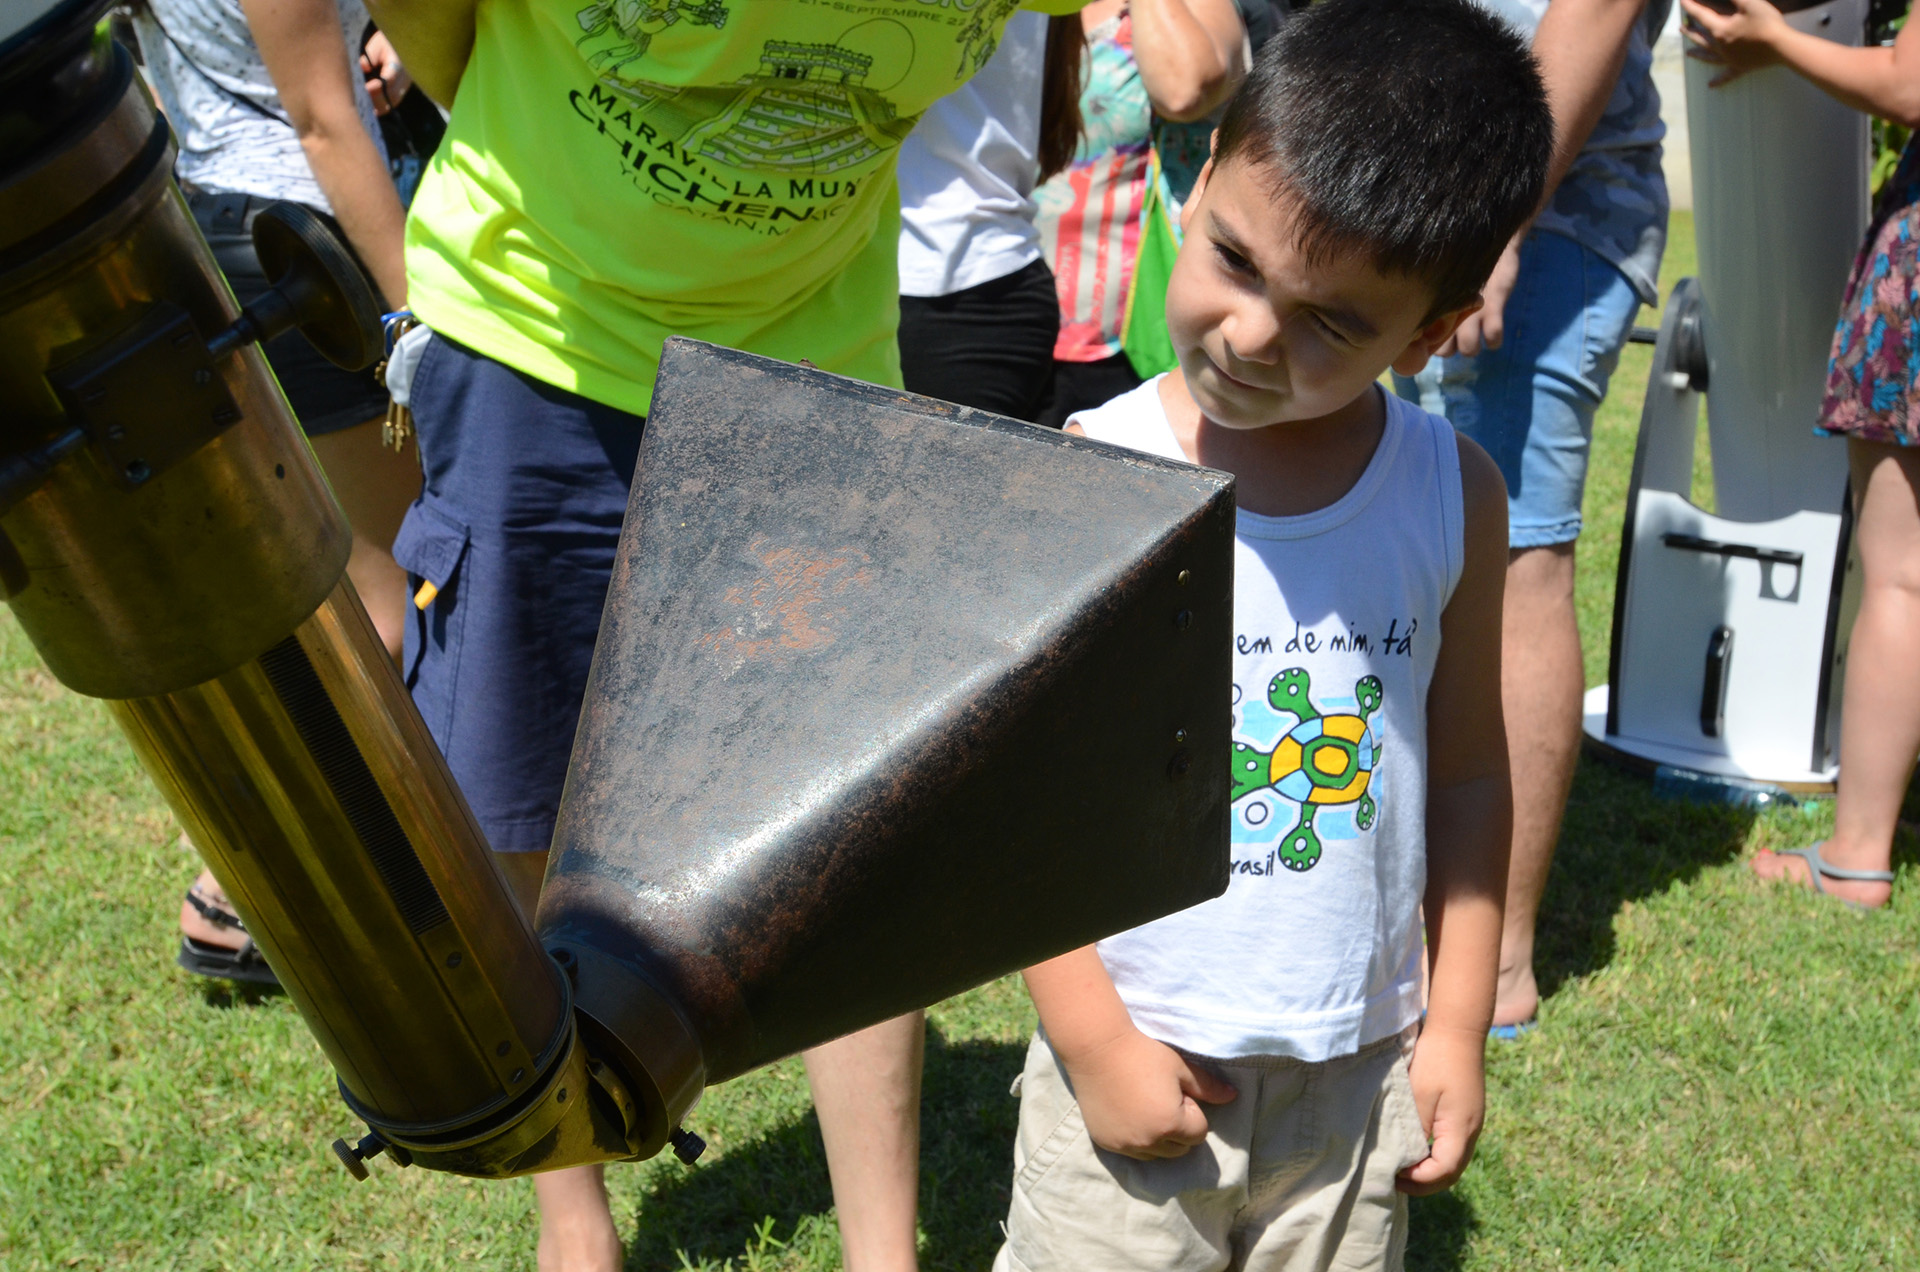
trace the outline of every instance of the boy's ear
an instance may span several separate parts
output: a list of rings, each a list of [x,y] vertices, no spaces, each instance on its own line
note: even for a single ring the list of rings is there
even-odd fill
[[[1432,356],[1451,339],[1462,322],[1483,307],[1484,300],[1477,295],[1469,304],[1440,315],[1421,328],[1391,364],[1392,369],[1401,375],[1411,377],[1418,374]]]

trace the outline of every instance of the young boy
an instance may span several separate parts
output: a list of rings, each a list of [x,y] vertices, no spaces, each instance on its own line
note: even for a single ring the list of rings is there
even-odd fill
[[[1208,166],[1183,212],[1184,239],[1166,301],[1179,369],[1073,421],[1085,436],[1232,471],[1239,482],[1232,882],[1223,897],[1028,970],[1041,1025],[1024,1073],[1013,1199],[997,1270],[1399,1268],[1408,1224],[1404,1195],[1447,1188],[1468,1162],[1484,1111],[1483,1053],[1494,999],[1511,807],[1498,671],[1507,502],[1498,468],[1447,424],[1377,387],[1386,368],[1415,372],[1471,311],[1504,244],[1535,210],[1548,166],[1553,128],[1543,87],[1525,45],[1468,0],[1326,0],[1290,18],[1227,110]],[[1422,953],[1432,984],[1422,1016]]]

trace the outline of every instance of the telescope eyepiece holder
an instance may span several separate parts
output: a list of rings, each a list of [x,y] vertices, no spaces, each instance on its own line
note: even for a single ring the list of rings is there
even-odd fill
[[[279,201],[259,213],[252,230],[256,251],[274,283],[230,324],[203,342],[190,314],[170,300],[153,301],[117,335],[46,373],[74,425],[45,443],[0,461],[0,517],[40,488],[60,462],[90,440],[126,489],[138,488],[238,422],[242,414],[216,364],[246,345],[266,342],[296,327],[329,359],[347,370],[362,370],[377,358],[381,344],[378,306],[362,271],[318,216],[302,205]]]

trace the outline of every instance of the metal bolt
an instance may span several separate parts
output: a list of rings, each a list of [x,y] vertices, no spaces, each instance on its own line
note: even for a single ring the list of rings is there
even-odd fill
[[[1181,586],[1187,586],[1191,580],[1191,574],[1190,570],[1182,569],[1177,576],[1177,583]]]
[[[1185,750],[1180,750],[1175,753],[1169,762],[1168,771],[1170,777],[1176,779],[1186,776],[1192,765],[1192,759],[1190,753]]]
[[[129,480],[137,484],[142,483],[149,479],[151,475],[151,469],[144,461],[134,460],[126,465],[125,471]]]
[[[447,967],[451,969],[459,967],[463,961],[463,956],[460,952],[456,951],[449,954],[445,961]]]
[[[693,1165],[705,1150],[706,1144],[701,1136],[676,1126],[668,1135],[675,1156],[685,1165]]]
[[[1188,738],[1188,732],[1184,729],[1176,729],[1174,736],[1175,744],[1184,744]]]
[[[496,1048],[496,1055],[501,1058],[505,1058],[512,1050],[510,1041],[501,1041]]]
[[[285,475],[285,468],[283,464],[276,464],[275,469],[275,476],[279,479],[284,479]]]
[[[106,435],[109,441],[117,442],[123,440],[125,436],[125,430],[123,426],[116,424],[107,426]]]
[[[193,375],[193,383],[197,386],[204,386],[210,382],[211,378],[211,371],[204,367],[196,370]]]
[[[567,1100],[568,1093],[565,1088],[561,1088],[557,1093],[556,1102],[563,1103]]]
[[[1174,615],[1174,624],[1177,629],[1184,630],[1188,628],[1192,620],[1192,612],[1184,609]]]
[[[516,1068],[510,1076],[510,1083],[517,1084],[523,1080],[525,1076],[525,1068]]]

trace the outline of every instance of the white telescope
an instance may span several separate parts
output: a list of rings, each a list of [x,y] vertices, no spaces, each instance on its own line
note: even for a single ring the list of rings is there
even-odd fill
[[[1826,792],[1836,780],[1845,637],[1858,596],[1852,583],[1846,445],[1813,436],[1844,286],[1868,218],[1868,120],[1779,66],[1709,90],[1715,67],[1688,60],[1686,82],[1700,277],[1681,281],[1667,303],[1656,345],[1626,506],[1612,632],[1609,683],[1587,693],[1587,734],[1603,750],[1640,767],[1739,788]],[[1782,0],[1792,26],[1850,46],[1862,42],[1868,0],[1836,0],[1814,5]],[[1701,396],[1706,400],[1715,508],[1706,511],[1689,499]]]

